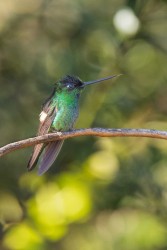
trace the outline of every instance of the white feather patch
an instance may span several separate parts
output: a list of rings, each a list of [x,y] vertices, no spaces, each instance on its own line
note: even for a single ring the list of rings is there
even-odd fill
[[[39,120],[41,121],[39,122],[44,122],[47,116],[47,112],[46,114],[44,111],[42,111],[39,116],[40,116]]]

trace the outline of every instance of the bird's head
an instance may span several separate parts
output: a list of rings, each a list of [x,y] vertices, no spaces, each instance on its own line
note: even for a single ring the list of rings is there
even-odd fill
[[[67,75],[61,79],[55,84],[55,88],[58,93],[60,91],[71,92],[75,90],[78,90],[80,92],[85,86],[100,82],[111,79],[120,75],[115,75],[104,78],[99,79],[91,81],[85,82],[82,81],[79,77]]]

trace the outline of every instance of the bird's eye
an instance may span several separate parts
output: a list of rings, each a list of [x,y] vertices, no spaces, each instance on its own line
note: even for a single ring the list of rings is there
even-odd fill
[[[74,88],[73,84],[70,84],[70,83],[66,85],[67,89],[71,90],[72,89]]]

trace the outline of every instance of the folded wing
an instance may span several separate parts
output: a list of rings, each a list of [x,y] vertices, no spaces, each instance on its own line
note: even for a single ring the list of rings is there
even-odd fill
[[[54,118],[55,118],[56,114],[56,108],[51,105],[51,100],[48,100],[43,107],[43,109],[40,115],[40,124],[38,130],[37,136],[43,135],[48,133]],[[35,145],[32,155],[28,163],[28,165],[27,167],[29,171],[33,169],[36,165],[39,158],[43,150],[44,146],[44,144],[42,143]]]

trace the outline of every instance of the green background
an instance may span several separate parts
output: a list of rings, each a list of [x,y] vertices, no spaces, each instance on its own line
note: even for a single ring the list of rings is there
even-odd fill
[[[163,130],[167,129],[167,55],[167,1],[157,0],[84,0],[47,0],[7,0],[0,2],[0,144],[4,145],[11,142],[34,136],[37,130],[40,110],[43,102],[50,94],[55,81],[66,74],[76,75],[85,81],[120,73],[125,74],[115,80],[88,87],[82,95],[80,102],[80,115],[75,128],[101,127],[106,128],[149,128]],[[26,166],[32,150],[28,148],[14,152],[0,159],[0,250],[45,250],[49,249],[70,250],[149,250],[153,249],[162,250],[167,249],[167,142],[161,140],[141,138],[109,138],[81,137],[67,140],[57,160],[49,171],[42,177],[37,176],[36,169],[28,174]],[[116,16],[122,8],[128,10],[138,23],[138,29],[130,33],[121,31],[114,21]]]

